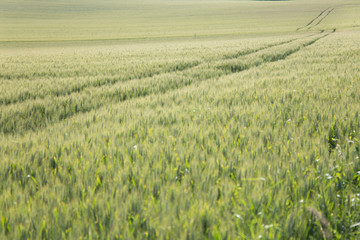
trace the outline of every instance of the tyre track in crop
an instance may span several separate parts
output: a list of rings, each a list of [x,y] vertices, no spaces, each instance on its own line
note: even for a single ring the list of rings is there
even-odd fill
[[[290,40],[289,40],[267,45],[267,46],[254,49],[249,49],[241,51],[238,52],[234,54],[230,54],[224,55],[224,59],[232,59],[237,58],[251,54],[267,49],[277,46],[279,46],[287,44],[299,39],[300,38],[295,38]]]
[[[5,105],[6,106],[19,103],[23,103],[29,100],[43,99],[48,96],[59,97],[66,96],[70,95],[74,93],[78,93],[92,87],[101,87],[105,85],[113,85],[119,82],[125,82],[137,79],[141,79],[160,75],[175,72],[181,72],[198,66],[203,63],[199,61],[189,61],[187,62],[182,62],[171,65],[164,67],[165,71],[160,71],[153,70],[135,73],[132,74],[135,76],[125,77],[121,77],[121,74],[114,76],[103,76],[99,79],[92,81],[85,81],[82,83],[74,84],[69,87],[64,85],[64,88],[60,88],[60,90],[58,86],[53,86],[53,88],[49,90],[48,88],[41,91],[30,90],[26,89],[18,93],[14,96],[4,96],[0,97],[0,106]],[[263,50],[278,46],[285,45],[301,38],[295,38],[288,40],[284,41],[270,44],[263,47],[253,49],[249,49],[232,54],[223,55],[224,59],[231,59],[240,57],[255,53]],[[0,73],[0,78],[10,79],[15,77],[8,75],[1,75]],[[30,77],[45,77],[43,73],[38,73]],[[20,76],[22,77],[29,78],[29,76]],[[15,76],[16,79],[19,76]],[[59,77],[57,76],[51,76],[54,77]]]
[[[275,47],[285,45],[301,39],[313,36],[317,34],[316,32],[315,34],[313,34],[307,35],[303,37],[295,38],[289,40],[283,41],[276,43],[269,44],[263,47],[261,47],[254,49],[248,49],[241,51],[238,52],[234,54],[228,54],[224,55],[224,59],[232,59],[237,58],[251,54],[259,52],[263,50],[269,49]]]
[[[303,28],[305,28],[309,26],[315,21],[319,18],[325,13],[323,12],[326,12],[329,8],[324,9],[326,10],[321,11],[321,13],[310,21],[306,26],[302,27],[297,29],[297,31]]]
[[[121,102],[132,99],[147,96],[151,94],[161,94],[170,90],[174,90],[191,84],[196,81],[214,77],[210,70],[206,75],[196,72],[185,74],[180,72],[170,73],[166,75],[143,79],[138,79],[130,82],[126,85],[119,84],[118,86],[104,86],[100,88],[92,88],[78,93],[74,93],[68,96],[64,96],[56,98],[48,97],[43,99],[39,99],[6,107],[0,108],[0,127],[2,132],[6,134],[16,133],[31,130],[35,130],[68,118],[80,113],[85,113],[104,106],[111,103]]]
[[[307,47],[313,44],[319,40],[331,34],[333,32],[330,32],[314,39],[301,44],[300,45],[286,50],[282,52],[275,52],[275,54],[271,53],[269,54],[265,54],[260,56],[252,62],[239,62],[241,63],[235,62],[228,62],[224,64],[220,64],[216,67],[224,70],[226,70],[225,71],[234,73],[239,72],[250,69],[251,68],[259,66],[265,63],[274,62],[286,59],[286,58],[295,53],[306,47]]]
[[[326,17],[328,17],[329,14],[334,11],[334,8],[333,8],[327,12],[325,16],[320,19],[315,25],[309,27],[308,29],[309,29],[320,24]]]
[[[48,98],[49,99],[36,100],[27,104],[21,104],[14,108],[3,108],[0,112],[0,131],[6,134],[16,134],[39,129],[74,116],[78,114],[87,112],[98,109],[107,105],[144,97],[155,94],[162,94],[189,86],[195,83],[228,75],[253,68],[270,62],[274,62],[286,59],[289,56],[327,36],[332,33],[328,33],[304,42],[281,52],[275,51],[268,53],[261,54],[250,63],[243,67],[231,68],[216,61],[209,65],[209,63],[200,64],[190,69],[179,72],[168,73],[167,75],[153,77],[145,79],[139,79],[135,82],[131,81],[128,86],[118,86],[118,88],[106,86],[99,88],[94,88],[67,96],[54,99]]]
[[[60,89],[56,86],[48,92],[43,92],[40,94],[37,92],[32,92],[25,90],[21,92],[14,97],[13,96],[9,97],[4,96],[0,98],[0,106],[5,104],[5,106],[18,103],[22,103],[29,100],[43,99],[48,96],[58,97],[70,95],[73,93],[78,93],[92,87],[101,87],[107,85],[113,85],[119,82],[125,82],[130,81],[136,79],[141,79],[174,72],[183,71],[197,66],[202,63],[199,61],[191,61],[185,62],[177,63],[173,65],[166,66],[164,69],[165,71],[160,72],[153,70],[135,73],[134,76],[127,77],[115,76],[104,76],[102,80],[88,81],[84,81],[84,83],[75,84],[68,89]]]
[[[311,28],[316,26],[320,24],[334,9],[329,7],[322,11],[321,11],[319,15],[318,15],[314,18],[306,25],[295,30],[298,31],[307,28],[307,29],[311,29]]]

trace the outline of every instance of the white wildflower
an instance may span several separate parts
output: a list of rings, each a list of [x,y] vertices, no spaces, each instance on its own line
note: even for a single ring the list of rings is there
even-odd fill
[[[273,224],[269,224],[271,225],[265,225],[264,227],[265,229],[269,229],[269,228],[273,227]]]

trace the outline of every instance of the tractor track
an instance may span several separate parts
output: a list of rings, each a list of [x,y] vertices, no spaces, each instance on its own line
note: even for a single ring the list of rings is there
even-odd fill
[[[335,9],[336,8],[331,8],[329,7],[322,11],[314,18],[304,26],[297,29],[295,30],[298,31],[305,29],[305,28],[309,30],[310,29],[320,24],[324,19],[328,17],[330,13],[332,13]]]
[[[190,86],[194,84],[218,77],[222,77],[243,71],[258,67],[264,64],[284,60],[290,56],[326,37],[331,34],[331,32],[307,41],[282,52],[275,52],[262,55],[262,62],[255,62],[244,68],[238,68],[233,70],[222,68],[219,76],[201,75],[201,71],[206,68],[207,64],[201,64],[196,67],[200,70],[198,77],[185,76],[178,79],[174,78],[169,82],[164,81],[158,83],[153,87],[149,89],[140,84],[129,88],[124,92],[120,89],[111,93],[107,93],[105,88],[102,92],[95,93],[96,96],[86,96],[77,102],[77,97],[78,93],[75,93],[73,100],[69,99],[58,100],[54,102],[47,102],[48,99],[38,100],[32,104],[25,108],[18,108],[14,111],[9,111],[4,115],[0,121],[1,131],[4,135],[11,134],[15,134],[32,130],[41,129],[82,113],[86,113],[92,110],[96,110],[111,104],[129,101],[155,94],[160,94],[160,95]],[[24,122],[16,122],[14,126],[9,129],[4,126],[11,124],[13,119],[20,119],[24,119]],[[102,98],[104,101],[97,101]],[[48,112],[53,114],[45,114]],[[96,104],[92,105],[93,101]],[[28,116],[25,118],[21,117]]]
[[[94,88],[99,88],[105,86],[110,86],[121,83],[125,83],[129,81],[149,78],[171,73],[180,73],[185,71],[190,70],[204,63],[204,62],[193,62],[183,63],[179,63],[164,71],[158,72],[140,73],[138,74],[143,76],[131,78],[124,78],[117,76],[100,76],[99,81],[95,81],[80,83],[75,85],[68,89],[51,89],[46,93],[43,92],[42,95],[39,95],[35,92],[30,92],[26,91],[18,93],[17,96],[9,98],[5,96],[0,99],[0,106],[9,106],[39,99],[44,99],[49,96],[55,97],[56,98],[60,97],[69,96],[75,93],[81,93],[87,89]],[[257,52],[274,47],[284,45],[300,39],[302,38],[296,38],[288,40],[279,42],[267,45],[263,47],[241,51],[233,54],[224,55],[223,58],[226,59],[232,59],[256,53]],[[6,78],[0,75],[0,77]]]

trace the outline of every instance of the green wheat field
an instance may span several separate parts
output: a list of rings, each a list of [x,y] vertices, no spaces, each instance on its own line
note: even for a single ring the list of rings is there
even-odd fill
[[[0,0],[0,239],[298,239],[360,239],[360,0],[292,0],[286,1],[220,0]]]

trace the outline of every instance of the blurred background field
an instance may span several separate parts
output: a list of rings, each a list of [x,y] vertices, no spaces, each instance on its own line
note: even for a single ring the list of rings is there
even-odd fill
[[[120,39],[124,40],[129,39],[188,38],[218,36],[224,36],[269,35],[281,33],[290,33],[305,24],[323,10],[329,7],[335,7],[336,11],[327,18],[317,29],[333,27],[343,28],[352,27],[359,27],[358,12],[358,1],[350,0],[340,2],[336,0],[323,0],[309,1],[305,0],[289,1],[246,1],[242,0],[232,1],[216,0],[178,1],[146,0],[124,1],[109,0],[103,1],[88,0],[74,1],[61,0],[57,1],[49,1],[45,0],[39,1],[8,1],[2,0],[0,4],[0,41],[48,41],[75,40]]]

